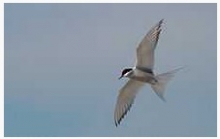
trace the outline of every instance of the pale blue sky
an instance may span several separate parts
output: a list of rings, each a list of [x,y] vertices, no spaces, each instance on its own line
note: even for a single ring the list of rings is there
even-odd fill
[[[217,4],[212,4],[5,4],[5,96],[5,136],[217,136]],[[161,73],[182,66],[186,66],[170,83],[167,88],[165,97],[168,102],[161,101],[148,85],[140,91],[131,110],[117,129],[114,124],[113,117],[114,109],[119,89],[125,84],[127,80],[118,80],[121,70],[125,67],[133,66],[135,59],[135,48],[150,28],[164,17],[163,30],[156,50],[155,73]]]

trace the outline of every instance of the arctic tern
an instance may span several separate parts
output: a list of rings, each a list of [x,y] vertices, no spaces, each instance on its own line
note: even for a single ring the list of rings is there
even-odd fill
[[[127,68],[123,70],[121,75],[118,79],[125,77],[129,78],[129,81],[120,89],[119,94],[117,99],[117,103],[115,108],[114,117],[115,125],[117,126],[119,125],[121,121],[130,109],[138,92],[146,83],[150,84],[155,93],[164,101],[165,101],[164,96],[165,87],[168,81],[173,77],[175,73],[181,69],[181,68],[176,69],[168,72],[157,75],[155,75],[153,71],[154,63],[154,51],[157,45],[159,37],[161,30],[161,26],[163,22],[163,18],[153,27],[150,30],[143,39],[139,45],[136,50],[137,59],[136,64],[136,66],[132,68]]]

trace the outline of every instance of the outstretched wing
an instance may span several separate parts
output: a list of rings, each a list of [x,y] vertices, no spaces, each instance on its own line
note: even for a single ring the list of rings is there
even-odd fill
[[[131,79],[123,86],[124,87],[120,89],[118,98],[117,99],[117,103],[115,108],[114,117],[116,127],[118,125],[119,125],[124,116],[125,116],[131,107],[134,101],[135,97],[139,90],[144,84],[145,83],[134,80]]]
[[[137,64],[136,66],[142,67],[150,69],[153,69],[154,63],[154,51],[158,42],[159,37],[161,30],[161,24],[163,23],[163,19],[159,21],[159,23],[152,28],[143,39],[139,45],[137,49]]]

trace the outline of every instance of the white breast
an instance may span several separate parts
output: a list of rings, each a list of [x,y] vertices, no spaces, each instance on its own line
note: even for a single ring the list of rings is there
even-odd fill
[[[134,70],[134,75],[137,76],[143,77],[148,75],[149,73],[144,72],[136,68]]]

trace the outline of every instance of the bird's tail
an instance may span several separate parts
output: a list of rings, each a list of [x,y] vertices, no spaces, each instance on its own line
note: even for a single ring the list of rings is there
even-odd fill
[[[174,78],[174,74],[180,70],[181,69],[183,68],[179,68],[165,73],[160,74],[156,76],[155,77],[157,81],[155,84],[151,84],[152,89],[153,89],[158,96],[164,101],[165,101],[164,95],[166,84],[170,81],[173,76]]]

